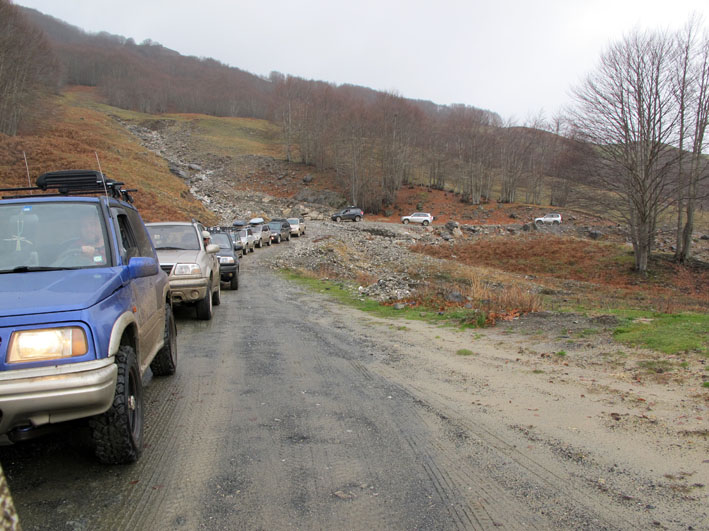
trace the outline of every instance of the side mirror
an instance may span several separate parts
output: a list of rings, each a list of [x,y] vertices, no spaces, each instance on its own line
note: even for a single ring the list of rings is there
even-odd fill
[[[128,263],[128,267],[129,275],[131,279],[141,278],[156,275],[160,269],[158,263],[154,258],[148,257],[132,257]]]

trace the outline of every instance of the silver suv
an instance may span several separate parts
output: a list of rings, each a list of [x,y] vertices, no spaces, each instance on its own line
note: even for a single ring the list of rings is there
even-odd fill
[[[211,320],[213,313],[213,306],[220,305],[220,272],[217,253],[220,249],[218,245],[209,243],[210,235],[200,222],[161,222],[145,224],[156,248],[161,268],[168,274],[173,303],[190,304],[195,305],[197,317],[203,320]]]
[[[255,240],[255,245],[261,249],[264,245],[271,246],[271,238],[270,229],[267,224],[255,224],[250,226]]]
[[[304,218],[301,217],[297,218],[286,218],[291,227],[291,235],[294,236],[299,237],[305,233],[306,226],[305,223]]]
[[[557,225],[562,222],[562,218],[561,214],[557,213],[549,213],[541,217],[535,218],[534,223],[538,225],[543,224],[550,224]]]

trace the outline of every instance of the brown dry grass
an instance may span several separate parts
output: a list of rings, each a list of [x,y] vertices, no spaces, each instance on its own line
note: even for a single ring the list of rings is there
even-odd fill
[[[633,269],[633,258],[631,250],[618,244],[545,234],[541,235],[522,235],[515,237],[497,237],[460,242],[450,246],[417,244],[411,250],[439,258],[451,259],[469,266],[479,266],[518,274],[550,288],[549,292],[559,290],[567,302],[597,306],[633,306],[669,312],[688,310],[708,311],[709,307],[709,266],[700,263],[684,266],[671,262],[669,257],[653,256],[651,272],[647,277],[639,276]]]
[[[15,137],[0,136],[0,187],[27,186],[28,179],[22,152],[26,153],[32,182],[43,172],[64,169],[98,169],[97,154],[102,170],[110,177],[125,182],[128,188],[137,188],[138,192],[133,194],[137,206],[146,221],[173,219],[180,220],[199,219],[210,224],[216,222],[216,216],[204,208],[201,202],[194,199],[183,182],[169,172],[166,162],[139,145],[128,133],[104,113],[91,108],[92,92],[84,87],[67,90],[64,95],[55,97],[52,115],[43,120],[42,127],[31,134]]]

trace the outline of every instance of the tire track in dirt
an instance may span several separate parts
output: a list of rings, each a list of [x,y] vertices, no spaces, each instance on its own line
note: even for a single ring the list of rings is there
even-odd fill
[[[355,358],[348,361],[359,377],[364,379],[365,385],[371,386],[375,385],[390,392],[392,388],[397,389],[402,406],[410,402],[411,406],[402,408],[410,411],[397,411],[392,424],[408,446],[414,461],[420,464],[439,499],[439,504],[449,512],[450,517],[447,521],[447,527],[462,529],[491,529],[500,525],[504,522],[512,522],[515,511],[505,504],[504,511],[490,509],[494,506],[499,507],[502,497],[499,491],[495,497],[488,496],[481,499],[490,501],[485,503],[475,500],[470,503],[462,503],[461,493],[466,489],[458,474],[454,474],[439,464],[441,454],[446,456],[444,446],[431,444],[428,440],[432,434],[427,431],[420,435],[415,426],[423,424],[428,427],[416,413],[413,401],[403,389],[395,386],[368,371],[364,364]],[[528,526],[534,519],[528,514],[522,513],[517,520],[517,524]],[[325,328],[331,330],[341,328],[337,323],[318,323],[321,328],[325,324]],[[447,459],[452,471],[458,469],[460,464]],[[334,353],[342,349],[331,348]],[[482,478],[476,478],[476,483],[480,482]],[[467,484],[471,478],[466,476]],[[497,514],[497,518],[493,518],[492,514]],[[333,337],[327,339],[332,342]]]
[[[431,433],[448,431],[448,435],[439,439],[417,438],[416,433],[402,425],[401,433],[407,438],[415,451],[420,452],[431,478],[440,488],[440,496],[445,499],[448,492],[457,492],[467,499],[460,509],[450,503],[452,515],[461,525],[476,528],[503,525],[519,528],[549,528],[552,520],[574,522],[582,521],[593,522],[605,528],[632,528],[637,526],[609,507],[604,507],[603,515],[597,511],[597,505],[585,503],[587,497],[578,494],[580,485],[572,475],[562,470],[556,472],[517,448],[516,441],[507,440],[505,426],[493,431],[452,409],[443,401],[436,400],[436,391],[419,388],[411,381],[406,381],[397,374],[396,368],[375,363],[372,368],[379,377],[384,376],[391,386],[396,387],[419,403],[423,421],[431,424]],[[397,357],[401,356],[401,338],[413,348],[416,343],[386,332],[372,334],[372,328],[367,328],[383,349],[388,342]],[[328,326],[349,328],[354,332],[361,328],[346,318],[352,316],[346,308],[340,312],[335,309],[332,319],[340,323]],[[534,494],[520,499],[520,492]],[[521,510],[522,504],[529,504],[529,511]],[[337,306],[331,302],[325,305],[331,309]],[[517,481],[517,485],[511,488],[511,481]],[[477,450],[471,451],[470,446],[478,446]],[[549,506],[556,507],[550,514]],[[388,336],[383,343],[383,336]]]
[[[138,465],[140,480],[132,494],[126,496],[123,515],[110,525],[123,529],[195,529],[199,524],[200,508],[196,506],[196,499],[218,467],[214,459],[224,435],[222,428],[232,408],[226,390],[229,385],[226,376],[233,371],[237,358],[233,356],[231,329],[225,318],[229,307],[238,304],[234,294],[222,293],[222,311],[216,312],[212,321],[204,322],[194,321],[188,308],[180,312],[178,344],[178,378],[156,380],[150,396],[151,404],[148,420],[150,426],[154,426],[146,440],[147,449]]]
[[[253,350],[245,355],[245,379],[250,379],[259,389],[268,389],[268,396],[257,391],[246,398],[248,415],[253,415],[241,437],[232,441],[227,453],[238,453],[239,440],[248,455],[241,455],[242,467],[241,474],[248,477],[246,490],[239,493],[243,509],[235,510],[230,516],[230,523],[245,528],[260,527],[274,529],[288,527],[288,522],[297,522],[300,528],[338,528],[346,521],[358,528],[395,524],[390,518],[391,508],[368,510],[380,506],[370,486],[355,478],[370,477],[367,455],[359,456],[347,415],[340,410],[338,392],[349,376],[323,370],[323,348],[321,340],[311,327],[287,318],[287,313],[294,302],[274,293],[274,300],[264,304],[257,300],[248,306],[249,321],[260,322],[270,315],[270,321],[287,322],[286,333],[277,333],[255,346]],[[254,462],[259,464],[260,474],[248,470]],[[264,504],[265,499],[283,501],[275,504]],[[227,525],[225,517],[214,526]],[[260,446],[250,445],[256,439]],[[225,512],[212,509],[212,514]]]

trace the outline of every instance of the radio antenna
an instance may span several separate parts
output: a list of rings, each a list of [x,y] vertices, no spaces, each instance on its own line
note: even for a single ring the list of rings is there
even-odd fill
[[[30,173],[27,160],[26,153],[27,152],[23,151],[23,155],[26,168],[27,175],[28,181],[28,187],[30,188],[32,187],[31,182]],[[31,196],[32,195],[32,191],[30,191]]]
[[[106,197],[108,197],[108,195],[105,177],[102,171],[100,162],[97,151],[96,153],[95,151],[95,155],[101,176],[101,179]]]

